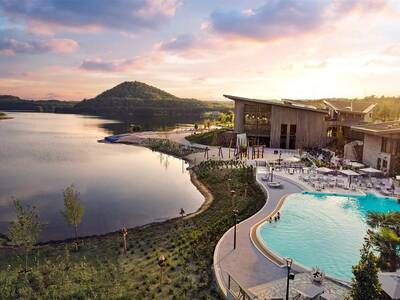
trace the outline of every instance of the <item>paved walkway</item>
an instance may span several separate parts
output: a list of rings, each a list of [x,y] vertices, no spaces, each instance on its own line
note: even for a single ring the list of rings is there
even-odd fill
[[[233,228],[226,232],[219,242],[214,253],[214,268],[217,281],[222,291],[226,296],[226,292],[228,281],[228,274],[232,276],[235,280],[253,296],[257,295],[265,298],[266,287],[271,285],[267,283],[286,281],[287,271],[286,267],[279,266],[263,255],[254,245],[250,238],[250,230],[252,226],[265,219],[276,207],[280,199],[286,195],[303,191],[305,188],[299,184],[282,176],[276,175],[276,179],[282,182],[284,189],[268,189],[263,181],[260,180],[263,174],[257,174],[257,180],[265,190],[268,195],[267,201],[263,208],[256,214],[237,225],[237,248],[233,251]],[[299,272],[305,271],[301,266],[293,266],[293,270]],[[333,291],[337,288],[336,284],[332,282]],[[342,286],[337,289],[347,291]],[[279,293],[275,288],[274,294]]]
[[[223,291],[226,295],[226,290],[228,279],[228,273],[244,287],[247,289],[272,281],[278,280],[286,277],[286,269],[278,266],[263,255],[253,244],[250,238],[250,230],[253,225],[266,218],[275,208],[282,197],[291,193],[301,192],[303,189],[298,185],[282,177],[278,178],[284,185],[284,189],[272,189],[268,190],[269,196],[265,205],[258,213],[242,222],[237,227],[237,248],[233,251],[233,229],[230,229],[220,240],[215,250],[214,257],[214,265],[216,276],[222,279]],[[257,174],[257,180],[261,182],[260,178],[261,174]]]

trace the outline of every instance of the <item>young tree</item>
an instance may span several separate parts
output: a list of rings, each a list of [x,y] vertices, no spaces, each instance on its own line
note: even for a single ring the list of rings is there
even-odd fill
[[[84,214],[84,206],[80,199],[80,193],[74,190],[73,184],[65,189],[63,193],[64,201],[64,209],[61,213],[65,219],[68,224],[74,227],[75,239],[75,246],[77,252],[78,250],[78,226],[81,222]]]
[[[14,200],[14,205],[17,219],[10,222],[9,231],[8,236],[12,243],[18,247],[23,249],[25,253],[25,272],[29,271],[28,270],[28,255],[31,250],[36,243],[40,232],[42,228],[43,224],[40,220],[38,215],[34,206],[29,206],[23,207],[19,200]]]
[[[351,297],[353,300],[378,299],[380,295],[381,291],[381,285],[378,278],[378,259],[371,250],[369,242],[366,242],[363,246],[361,250],[361,257],[360,262],[356,265],[352,267],[352,271],[354,276],[352,280],[352,284]]]

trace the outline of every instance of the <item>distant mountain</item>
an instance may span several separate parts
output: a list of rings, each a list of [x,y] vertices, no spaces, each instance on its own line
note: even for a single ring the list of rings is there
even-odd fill
[[[212,102],[207,102],[194,99],[180,98],[157,88],[138,81],[133,82],[124,82],[100,94],[92,99],[84,100],[75,105],[74,110],[77,113],[82,113],[100,115],[115,116],[148,115],[159,116],[191,114],[197,114],[212,110],[229,110],[229,105]]]
[[[46,112],[69,112],[73,107],[75,103],[70,101],[48,100],[28,100],[22,99],[18,97],[10,95],[0,95],[0,110],[17,111],[23,111]]]
[[[199,115],[205,112],[214,110],[223,111],[227,111],[233,108],[232,103],[226,102],[218,102],[202,101],[194,99],[180,98],[157,88],[138,81],[132,82],[124,82],[106,91],[91,99],[85,99],[79,102],[52,100],[26,100],[15,96],[7,95],[0,95],[0,110],[19,111],[53,112],[60,113],[71,113],[107,116],[117,118],[122,118],[156,116],[182,116]]]

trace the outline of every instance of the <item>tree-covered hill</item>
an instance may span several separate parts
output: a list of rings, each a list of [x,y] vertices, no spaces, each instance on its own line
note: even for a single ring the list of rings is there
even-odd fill
[[[83,113],[99,115],[119,116],[140,115],[184,115],[197,114],[212,110],[227,110],[233,106],[227,103],[221,103],[201,101],[196,99],[180,98],[157,88],[138,81],[132,82],[124,82],[106,91],[91,99],[84,100],[75,105],[74,110],[77,113]]]
[[[0,110],[17,111],[23,111],[46,112],[68,112],[74,106],[75,102],[70,101],[48,100],[28,100],[22,99],[18,97],[10,95],[0,95]]]

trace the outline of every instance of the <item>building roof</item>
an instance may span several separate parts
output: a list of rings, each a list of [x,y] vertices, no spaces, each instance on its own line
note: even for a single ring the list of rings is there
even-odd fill
[[[365,133],[376,135],[380,135],[391,134],[400,133],[400,120],[396,121],[377,123],[373,123],[362,125],[356,125],[351,127],[352,130]]]
[[[327,111],[318,109],[315,107],[310,105],[306,105],[298,103],[295,103],[295,101],[270,100],[256,99],[254,99],[224,94],[223,96],[231,100],[238,101],[254,102],[257,103],[273,105],[278,106],[285,107],[293,109],[297,109],[309,111],[319,113],[327,114]]]
[[[378,276],[380,282],[382,286],[383,291],[392,299],[400,299],[400,273],[396,272],[388,273],[390,272],[387,272],[383,273],[379,273]]]
[[[323,102],[328,106],[338,112],[347,112],[351,113],[364,114],[369,113],[373,109],[376,107],[377,103],[371,102],[367,102],[360,100],[324,100]]]

